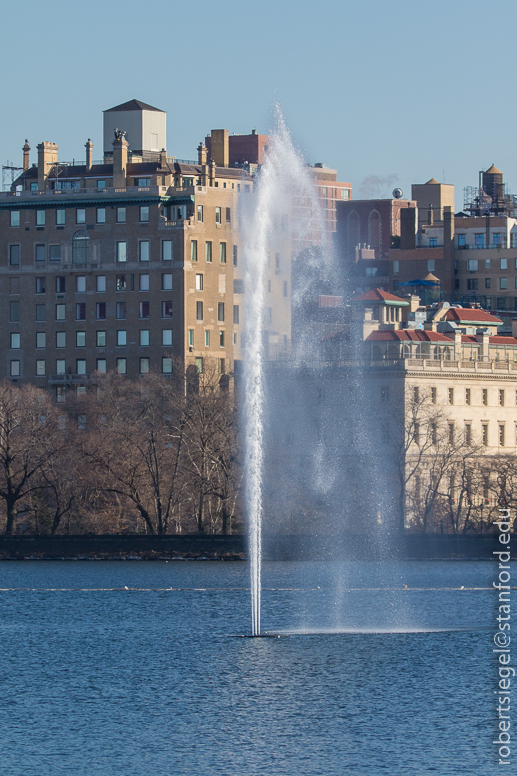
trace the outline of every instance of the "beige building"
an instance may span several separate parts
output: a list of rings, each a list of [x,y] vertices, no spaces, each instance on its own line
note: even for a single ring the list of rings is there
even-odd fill
[[[206,146],[199,144],[197,161],[179,161],[165,151],[165,112],[134,100],[104,112],[104,155],[102,161],[93,161],[93,144],[88,138],[84,164],[60,162],[56,143],[42,142],[37,146],[38,162],[30,166],[30,145],[25,142],[23,172],[10,191],[0,194],[0,293],[4,322],[0,336],[4,360],[2,377],[54,388],[62,400],[69,388],[82,390],[95,373],[113,370],[132,376],[155,370],[170,374],[175,357],[196,365],[201,372],[205,358],[217,359],[221,373],[231,373],[242,354],[244,311],[244,272],[238,226],[240,197],[252,196],[253,179],[245,170],[221,166],[215,147],[215,158],[208,158]],[[269,300],[265,339],[271,358],[290,351],[290,254],[287,248],[276,255],[268,283]],[[228,132],[222,132],[220,155],[227,159]]]

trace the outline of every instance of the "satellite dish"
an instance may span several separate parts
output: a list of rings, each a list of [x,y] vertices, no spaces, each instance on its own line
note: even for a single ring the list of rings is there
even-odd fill
[[[403,194],[403,193],[402,189],[398,188],[395,188],[392,193],[392,194],[395,199],[399,199],[402,198]]]

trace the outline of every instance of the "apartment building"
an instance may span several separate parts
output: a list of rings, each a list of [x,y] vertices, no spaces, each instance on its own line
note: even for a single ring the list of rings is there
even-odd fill
[[[242,354],[244,276],[238,226],[240,197],[252,196],[253,178],[242,169],[219,165],[200,142],[197,161],[178,160],[165,151],[166,113],[135,99],[104,112],[103,159],[94,162],[92,141],[85,144],[86,160],[82,164],[59,161],[57,144],[44,141],[37,146],[38,162],[31,165],[29,143],[25,142],[23,172],[9,191],[0,194],[0,287],[2,316],[0,346],[4,354],[3,377],[54,389],[59,400],[71,389],[82,391],[95,374],[114,370],[132,377],[154,370],[169,374],[176,358],[201,370],[206,359],[216,360],[222,373],[231,373]],[[265,323],[265,341],[271,356],[287,353],[290,345],[290,255],[287,247],[278,256],[269,283],[271,313]]]

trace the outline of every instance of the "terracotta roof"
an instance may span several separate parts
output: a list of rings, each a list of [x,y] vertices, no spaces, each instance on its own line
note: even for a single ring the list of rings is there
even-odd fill
[[[431,179],[427,181],[425,185],[434,184],[439,184],[439,183],[433,176]]]
[[[517,339],[513,337],[509,336],[504,336],[497,335],[489,337],[489,343],[497,345],[517,346]],[[463,335],[461,341],[465,343],[476,343],[477,341],[476,336],[472,335]]]
[[[447,313],[446,320],[456,322],[475,323],[497,325],[503,324],[501,320],[493,316],[485,310],[465,308],[450,308]]]
[[[405,300],[388,292],[376,288],[355,297],[354,296],[353,301],[377,301],[375,302],[389,301],[398,302],[406,305],[410,303]]]
[[[145,103],[135,99],[131,100],[119,105],[105,111],[103,112],[122,111],[131,111],[144,110],[151,111],[164,112],[157,108]]]
[[[419,330],[378,330],[374,331],[367,337],[366,341],[387,341],[404,342],[408,341],[417,342],[443,342],[450,345],[454,343],[452,339],[438,332]]]
[[[440,283],[439,278],[434,275],[430,272],[425,276],[424,280],[434,283],[438,284]]]
[[[502,174],[502,173],[498,168],[497,169],[493,163],[492,165],[489,169],[485,171],[488,174]]]

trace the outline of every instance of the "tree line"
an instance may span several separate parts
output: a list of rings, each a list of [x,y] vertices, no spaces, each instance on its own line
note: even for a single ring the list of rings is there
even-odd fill
[[[134,381],[117,374],[98,375],[93,383],[57,405],[47,392],[31,385],[17,386],[8,381],[0,382],[0,498],[6,534],[23,532],[54,533],[141,533],[160,534],[190,532],[231,533],[242,529],[236,506],[241,483],[241,469],[237,454],[237,429],[235,405],[227,377],[207,361],[202,375],[195,368],[176,365],[173,375],[150,374]]]

